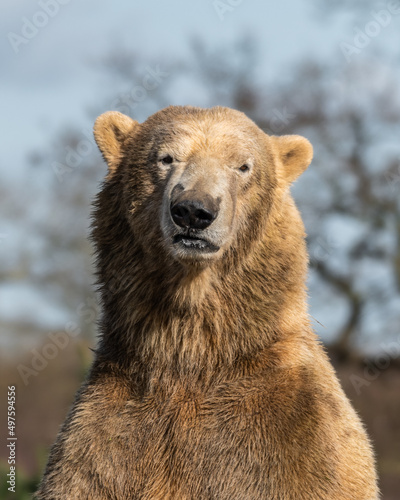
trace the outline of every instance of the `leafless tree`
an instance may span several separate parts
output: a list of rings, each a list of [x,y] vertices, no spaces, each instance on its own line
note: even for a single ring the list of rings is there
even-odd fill
[[[398,144],[398,125],[400,117],[399,83],[394,73],[383,64],[363,58],[349,65],[340,61],[326,65],[303,62],[293,69],[290,80],[265,83],[258,70],[258,60],[254,42],[247,38],[230,47],[208,48],[197,41],[192,42],[192,57],[187,61],[173,61],[170,65],[148,64],[130,52],[113,53],[102,61],[100,66],[103,76],[114,82],[113,90],[101,106],[92,106],[89,111],[92,119],[104,109],[117,109],[141,120],[158,108],[170,104],[185,104],[192,94],[192,103],[207,106],[221,104],[240,109],[254,119],[269,134],[299,133],[309,138],[315,147],[315,159],[312,167],[293,188],[306,224],[312,266],[309,284],[313,310],[329,311],[321,315],[314,313],[316,319],[328,324],[329,337],[343,353],[374,347],[398,334],[400,321],[400,225],[399,202],[400,170]],[[28,221],[41,243],[40,249],[28,254],[20,248],[19,264],[41,289],[64,305],[89,336],[95,331],[95,322],[88,324],[79,313],[79,306],[93,296],[91,247],[87,240],[91,200],[105,172],[90,132],[73,128],[57,135],[47,151],[33,154],[31,168],[41,172],[40,207]],[[143,84],[145,74],[154,75],[148,88]],[[14,270],[2,271],[10,280]]]

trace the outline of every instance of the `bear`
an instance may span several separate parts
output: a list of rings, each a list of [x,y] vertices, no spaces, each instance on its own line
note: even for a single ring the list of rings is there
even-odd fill
[[[93,364],[58,435],[36,495],[36,499],[245,500],[370,500],[379,498],[373,452],[362,423],[346,397],[325,352],[311,326],[307,308],[306,280],[308,260],[303,222],[290,193],[290,186],[311,163],[314,149],[304,136],[269,136],[241,112],[223,107],[169,106],[140,123],[118,112],[106,112],[95,121],[94,136],[109,170],[94,205],[92,235],[97,257],[97,276],[102,309],[99,340]]]

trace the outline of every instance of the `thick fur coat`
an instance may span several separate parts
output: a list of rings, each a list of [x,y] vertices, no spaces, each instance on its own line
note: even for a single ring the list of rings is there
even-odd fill
[[[299,136],[269,137],[242,113],[225,108],[170,107],[153,115],[142,125],[114,111],[97,118],[94,135],[110,170],[95,204],[93,231],[102,304],[101,335],[93,366],[53,446],[36,499],[245,500],[372,500],[378,498],[373,455],[365,430],[342,390],[325,353],[312,330],[307,311],[305,282],[308,262],[302,221],[291,197],[288,187],[310,164],[313,150],[307,140]]]

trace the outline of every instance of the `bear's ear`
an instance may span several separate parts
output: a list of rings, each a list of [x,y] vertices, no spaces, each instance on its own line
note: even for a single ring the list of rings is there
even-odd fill
[[[288,135],[284,136],[271,136],[279,161],[277,176],[288,183],[290,183],[297,179],[306,169],[311,162],[313,155],[313,149],[311,143],[306,138],[296,135]]]
[[[117,167],[121,160],[122,144],[128,135],[138,124],[138,122],[125,115],[118,112],[109,111],[101,115],[96,119],[94,127],[94,136],[97,144],[109,168],[109,172],[112,173]]]

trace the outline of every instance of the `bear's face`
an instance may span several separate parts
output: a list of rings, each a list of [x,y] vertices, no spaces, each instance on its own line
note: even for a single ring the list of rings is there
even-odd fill
[[[242,241],[250,241],[256,237],[266,221],[277,188],[291,182],[306,168],[311,160],[312,150],[307,140],[297,136],[269,137],[242,113],[226,108],[205,109],[186,107],[170,107],[155,114],[141,125],[122,114],[110,112],[100,116],[95,125],[96,140],[110,168],[109,179],[119,170],[123,185],[123,193],[128,217],[136,237],[141,239],[143,244],[155,248],[157,243],[176,260],[186,263],[206,263],[219,258]]]

